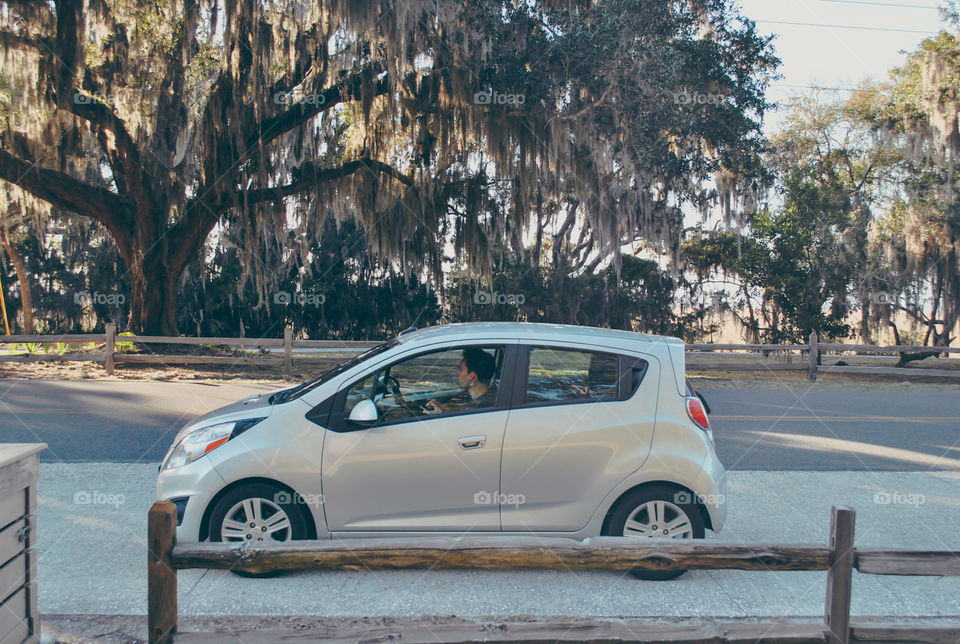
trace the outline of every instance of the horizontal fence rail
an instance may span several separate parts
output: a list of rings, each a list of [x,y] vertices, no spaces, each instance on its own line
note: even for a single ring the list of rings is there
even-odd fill
[[[108,375],[113,373],[116,364],[199,365],[269,365],[282,364],[285,377],[292,377],[294,358],[298,364],[311,365],[328,364],[339,359],[350,357],[377,344],[373,341],[356,341],[293,339],[291,327],[284,328],[284,338],[186,337],[136,335],[117,335],[116,324],[108,324],[105,334],[25,335],[0,336],[0,344],[40,344],[47,345],[87,343],[104,346],[96,352],[53,354],[30,353],[13,355],[0,355],[0,362],[90,361],[103,363]],[[798,361],[776,362],[750,361],[703,362],[687,361],[686,369],[690,372],[733,371],[806,371],[810,380],[815,380],[818,373],[831,373],[861,375],[891,375],[910,378],[960,379],[960,369],[946,369],[851,365],[821,365],[821,359],[825,352],[886,355],[913,354],[945,355],[960,354],[960,347],[901,345],[892,346],[821,343],[813,332],[807,344],[726,344],[690,343],[685,346],[688,356],[709,356],[724,352],[746,352],[765,355],[797,354]],[[116,351],[116,342],[150,345],[220,346],[243,350],[260,350],[261,354],[239,355],[181,355],[158,353],[129,353]],[[310,355],[294,355],[295,349],[310,350]]]
[[[253,573],[302,570],[387,569],[440,569],[465,568],[493,570],[511,569],[630,570],[698,569],[779,570],[821,571],[830,569],[833,551],[827,546],[806,545],[744,544],[719,541],[678,543],[669,539],[644,539],[642,543],[630,543],[622,537],[593,537],[581,541],[565,538],[537,538],[535,548],[527,537],[498,537],[494,542],[488,537],[467,537],[407,538],[399,537],[386,540],[381,538],[352,539],[348,542],[299,542],[288,546],[263,549],[224,546],[220,543],[178,544],[172,549],[171,560],[177,569],[198,568],[238,570]]]
[[[543,622],[510,622],[474,624],[442,624],[391,626],[344,626],[298,629],[294,631],[231,631],[228,638],[223,632],[192,632],[179,634],[176,641],[194,644],[217,644],[234,639],[245,644],[265,644],[324,641],[336,644],[399,642],[406,644],[436,644],[440,642],[455,642],[459,644],[497,643],[502,644],[523,644],[563,642],[588,642],[595,644],[630,642],[644,644],[826,644],[826,639],[821,625],[785,622],[742,623],[712,619],[690,620],[689,624],[651,623],[645,620],[619,619],[615,621],[566,620]],[[851,629],[852,640],[858,644],[893,644],[905,642],[903,634],[915,632],[916,626],[905,625],[881,626],[854,625]],[[926,644],[957,644],[956,629],[930,625],[922,628]]]
[[[780,620],[745,624],[721,623],[720,617],[634,625],[582,621],[567,629],[557,623],[510,624],[491,632],[476,625],[455,624],[358,630],[230,633],[245,642],[334,640],[341,642],[401,641],[409,643],[446,641],[455,642],[679,642],[713,644],[756,642],[846,644],[853,642],[922,642],[942,644],[960,642],[960,625],[850,624],[852,572],[888,575],[960,575],[960,552],[869,549],[854,548],[855,512],[849,508],[832,508],[828,545],[788,545],[616,537],[594,537],[580,541],[562,538],[500,537],[413,537],[312,541],[251,548],[247,543],[176,543],[176,508],[170,501],[157,501],[148,515],[148,630],[150,643],[216,642],[224,633],[177,633],[177,570],[197,568],[229,570],[263,574],[281,571],[425,569],[680,570],[827,571],[824,621],[821,625]]]

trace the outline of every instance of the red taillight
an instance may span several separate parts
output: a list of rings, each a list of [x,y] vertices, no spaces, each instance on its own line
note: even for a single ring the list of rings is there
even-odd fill
[[[686,398],[686,403],[688,415],[690,418],[697,426],[706,431],[710,430],[709,419],[701,401],[695,397]]]

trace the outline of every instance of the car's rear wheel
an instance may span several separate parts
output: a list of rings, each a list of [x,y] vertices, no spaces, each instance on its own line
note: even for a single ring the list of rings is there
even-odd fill
[[[633,491],[617,503],[602,534],[609,536],[637,536],[681,539],[688,538],[704,538],[705,526],[702,514],[690,493],[665,486],[650,486]],[[686,571],[657,571],[642,569],[631,569],[630,574],[639,579],[661,581],[675,579]]]
[[[253,546],[288,542],[308,538],[307,525],[300,507],[295,502],[295,495],[279,487],[259,483],[240,486],[230,491],[218,501],[210,515],[209,531],[210,541],[239,542],[248,542]],[[256,574],[234,571],[239,576],[263,577],[271,574]]]

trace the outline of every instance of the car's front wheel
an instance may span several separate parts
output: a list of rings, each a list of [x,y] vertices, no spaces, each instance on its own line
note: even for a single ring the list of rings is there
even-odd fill
[[[216,504],[210,515],[209,534],[210,541],[248,542],[253,546],[279,543],[305,539],[308,535],[307,525],[301,510],[295,502],[295,495],[283,489],[267,484],[256,483],[238,487],[224,495]],[[239,576],[269,576],[251,574],[235,571]]]
[[[603,533],[607,536],[636,536],[680,539],[689,538],[703,538],[705,534],[705,524],[701,513],[691,493],[664,486],[651,486],[631,492],[617,504],[611,514]],[[642,569],[631,569],[630,574],[639,579],[661,581],[675,579],[686,571],[657,571]]]

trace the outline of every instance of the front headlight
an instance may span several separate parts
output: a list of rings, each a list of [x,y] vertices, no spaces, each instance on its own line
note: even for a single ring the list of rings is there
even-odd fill
[[[162,466],[161,471],[182,467],[194,461],[263,420],[263,418],[236,420],[200,428],[185,435],[169,451]]]

